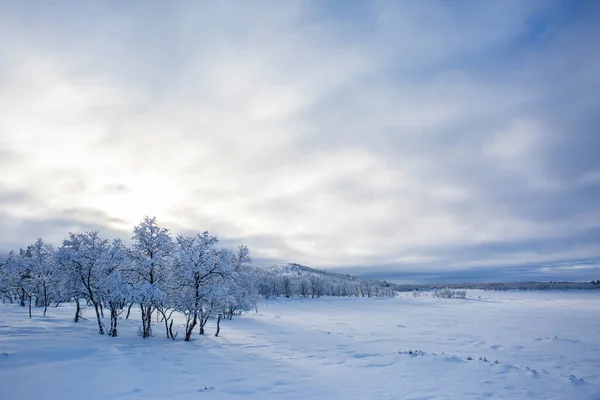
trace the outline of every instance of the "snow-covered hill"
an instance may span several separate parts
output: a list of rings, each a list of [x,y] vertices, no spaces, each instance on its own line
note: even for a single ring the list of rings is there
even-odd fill
[[[271,266],[267,268],[257,270],[257,274],[262,274],[259,284],[259,291],[266,297],[319,297],[324,295],[335,296],[382,297],[391,297],[395,295],[395,289],[393,285],[384,281],[360,278],[346,274],[341,274],[315,269],[295,263],[286,263]]]
[[[347,274],[343,274],[317,269],[294,263],[286,263],[282,264],[278,264],[270,266],[266,270],[282,276],[316,276],[349,281],[364,281],[368,279],[364,279]],[[375,280],[369,279],[369,281],[377,282]]]

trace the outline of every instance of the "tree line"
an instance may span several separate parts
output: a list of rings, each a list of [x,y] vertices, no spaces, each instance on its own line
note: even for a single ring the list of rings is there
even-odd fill
[[[565,282],[550,281],[546,282],[542,281],[525,281],[523,282],[509,282],[483,283],[479,282],[459,283],[427,284],[395,284],[394,289],[399,292],[424,291],[433,291],[447,288],[456,289],[484,290],[489,291],[506,291],[513,290],[517,291],[538,290],[583,290],[600,289],[600,281],[582,282],[575,282],[563,281]]]

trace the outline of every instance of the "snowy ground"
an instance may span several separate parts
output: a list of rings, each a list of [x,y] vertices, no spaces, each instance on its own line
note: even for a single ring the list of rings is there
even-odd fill
[[[0,305],[0,378],[0,399],[257,399],[575,399],[600,399],[600,292],[472,292],[467,300],[415,299],[409,294],[397,299],[352,299],[276,300],[261,304],[258,314],[253,313],[222,324],[222,337],[215,338],[213,324],[205,337],[195,335],[192,343],[166,340],[160,323],[155,325],[155,337],[144,340],[137,336],[138,320],[120,320],[120,338],[97,336],[91,307],[85,312],[90,321],[79,324],[72,323],[72,306],[50,309],[46,318],[37,309],[32,320],[28,320],[25,309],[12,305]]]

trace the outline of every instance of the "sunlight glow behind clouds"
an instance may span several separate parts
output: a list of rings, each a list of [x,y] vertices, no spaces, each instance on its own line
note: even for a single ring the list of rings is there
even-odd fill
[[[259,2],[251,7],[242,2],[206,2],[201,6],[148,4],[141,9],[132,2],[113,9],[67,2],[57,7],[4,6],[1,34],[14,40],[1,50],[0,107],[0,185],[1,249],[24,246],[41,235],[58,245],[69,229],[105,229],[110,234],[128,237],[127,231],[145,215],[156,215],[160,222],[176,231],[207,230],[227,241],[248,243],[256,258],[300,262],[315,266],[392,265],[394,269],[447,268],[453,266],[514,264],[542,258],[556,260],[600,257],[597,241],[600,232],[598,171],[600,164],[584,152],[596,144],[594,122],[600,103],[596,97],[599,80],[595,67],[600,63],[584,38],[600,33],[588,20],[600,15],[599,6],[588,2],[569,14],[550,2],[517,2],[453,3],[425,2],[366,2],[340,10],[320,2]],[[510,250],[496,248],[510,243]]]

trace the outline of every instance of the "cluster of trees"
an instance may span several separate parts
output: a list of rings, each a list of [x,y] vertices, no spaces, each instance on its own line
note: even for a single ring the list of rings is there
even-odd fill
[[[432,298],[455,299],[466,299],[467,293],[465,290],[452,289],[447,287],[442,289],[436,289],[430,293]],[[428,292],[418,291],[413,291],[413,297],[416,298],[429,297]]]
[[[383,282],[358,278],[347,275],[322,271],[297,264],[291,263],[276,266],[256,272],[263,276],[258,281],[258,289],[260,294],[266,298],[284,297],[289,298],[295,297],[304,298],[318,298],[322,296],[355,297],[393,297],[397,294],[393,285],[387,282]]]
[[[118,239],[111,242],[100,237],[99,232],[71,233],[57,250],[41,239],[19,252],[12,252],[0,258],[0,294],[4,301],[17,302],[28,308],[30,318],[32,306],[43,307],[45,315],[49,306],[71,301],[76,303],[75,323],[81,319],[81,299],[93,306],[100,334],[116,336],[119,317],[126,309],[128,318],[133,304],[139,306],[141,313],[141,336],[146,337],[152,336],[152,314],[158,314],[162,318],[167,337],[174,339],[178,333],[173,333],[173,313],[182,313],[185,318],[185,340],[189,341],[195,327],[199,325],[200,334],[204,333],[204,327],[210,317],[217,317],[217,336],[222,318],[229,318],[255,307],[260,298],[252,269],[248,265],[251,261],[248,248],[243,245],[234,250],[219,247],[217,238],[206,232],[190,236],[179,235],[174,239],[169,230],[160,226],[154,218],[145,217],[143,221],[133,229],[132,243],[127,247]],[[104,318],[105,309],[110,315],[110,325],[105,327]]]

